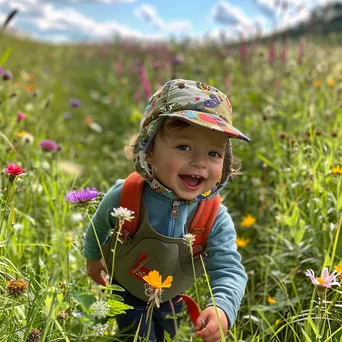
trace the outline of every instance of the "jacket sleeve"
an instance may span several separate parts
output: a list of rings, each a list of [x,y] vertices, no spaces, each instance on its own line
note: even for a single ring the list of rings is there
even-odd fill
[[[113,208],[117,208],[119,205],[120,194],[123,184],[123,180],[118,180],[116,184],[108,191],[100,203],[92,219],[87,228],[85,236],[83,255],[89,260],[96,260],[101,258],[100,250],[95,234],[94,230],[95,230],[99,241],[101,245],[105,243],[108,237],[111,230],[114,226],[115,222],[115,218],[111,214]]]
[[[237,252],[236,239],[236,234],[233,222],[225,206],[221,205],[216,219],[207,240],[207,246],[205,251],[207,254],[205,261],[206,269],[209,276],[211,287],[213,292],[216,305],[225,312],[229,323],[229,328],[231,328],[235,322],[240,304],[245,292],[247,278],[244,267],[241,263],[241,255]],[[213,306],[211,298],[207,306]]]

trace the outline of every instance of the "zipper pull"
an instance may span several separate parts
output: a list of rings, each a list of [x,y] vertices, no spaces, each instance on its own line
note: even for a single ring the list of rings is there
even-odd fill
[[[176,219],[179,215],[179,209],[180,201],[173,201],[171,212],[170,214],[171,218]]]

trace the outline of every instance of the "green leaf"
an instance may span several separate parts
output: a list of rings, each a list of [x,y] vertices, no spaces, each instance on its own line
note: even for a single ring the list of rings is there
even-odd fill
[[[110,312],[109,310],[108,316],[115,316],[119,314],[125,313],[125,310],[132,309],[133,309],[133,307],[124,303],[113,299],[109,299],[107,302],[110,307]]]
[[[78,304],[82,307],[84,311],[88,311],[90,305],[96,301],[96,299],[93,295],[86,293],[79,293],[75,292],[71,294],[71,296],[76,303]]]

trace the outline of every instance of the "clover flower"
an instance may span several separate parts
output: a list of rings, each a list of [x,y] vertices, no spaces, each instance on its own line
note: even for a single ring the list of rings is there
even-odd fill
[[[43,149],[41,150],[53,152],[58,150],[59,148],[57,144],[54,141],[50,140],[42,140],[39,144],[39,146]]]
[[[95,200],[99,193],[95,188],[85,188],[87,189],[82,189],[79,191],[74,190],[70,192],[65,196],[65,200],[72,203],[77,204],[85,204],[93,202]]]
[[[110,307],[108,303],[102,300],[101,300],[94,302],[90,307],[90,311],[91,313],[94,317],[99,319],[104,318],[106,317],[110,310]]]
[[[320,287],[331,288],[331,286],[335,285],[340,286],[336,279],[336,275],[337,276],[342,272],[337,273],[336,269],[333,273],[329,274],[328,268],[326,267],[322,270],[321,277],[316,278],[313,270],[312,269],[306,270],[305,275],[309,277],[314,285]]]
[[[149,297],[149,301],[155,300],[156,305],[159,309],[160,305],[160,301],[163,288],[170,288],[172,284],[173,277],[169,275],[164,281],[162,281],[162,277],[157,270],[153,270],[143,277],[143,280],[148,284],[145,284],[145,294]]]
[[[134,211],[132,211],[126,208],[120,207],[118,208],[113,208],[113,212],[110,214],[114,217],[117,217],[121,222],[126,221],[132,221],[134,218]]]
[[[9,294],[14,296],[18,296],[22,295],[27,291],[28,285],[24,280],[18,280],[12,279],[14,280],[10,280],[7,284],[7,290]]]

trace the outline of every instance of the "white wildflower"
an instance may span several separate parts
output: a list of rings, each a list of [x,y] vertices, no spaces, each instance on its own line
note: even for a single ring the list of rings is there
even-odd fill
[[[106,317],[109,312],[110,308],[109,304],[106,302],[102,300],[101,300],[94,302],[90,307],[90,311],[93,316],[99,319],[104,318]]]
[[[113,208],[113,212],[110,214],[115,217],[116,217],[121,221],[132,221],[134,218],[134,211],[132,211],[126,208],[120,207],[118,208]]]
[[[186,245],[190,248],[192,247],[193,243],[194,239],[195,241],[195,236],[193,234],[187,233],[189,234],[184,234],[183,236],[183,240]]]
[[[94,325],[93,328],[97,336],[103,336],[107,334],[108,332],[109,325],[107,324],[103,324],[97,323],[99,324]]]

